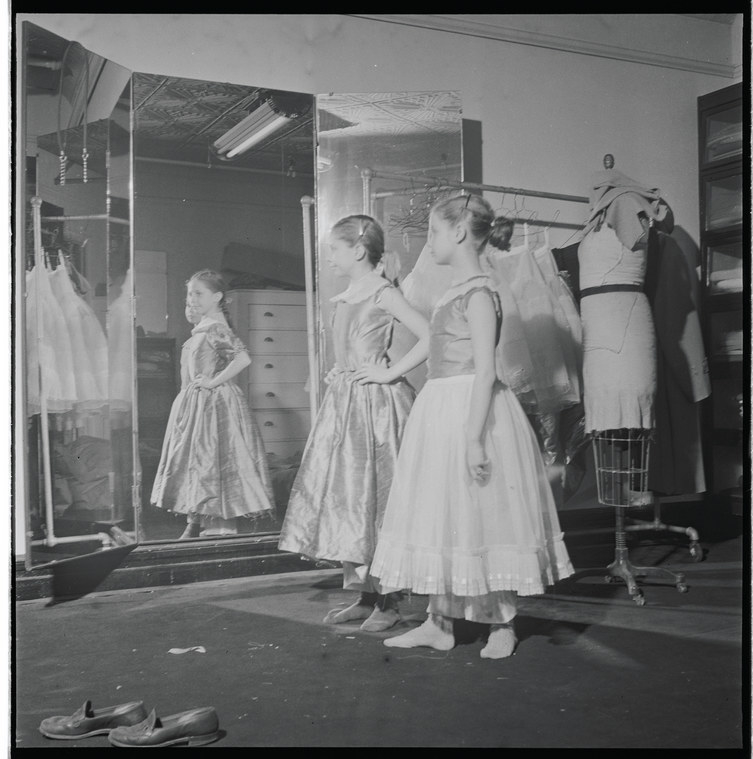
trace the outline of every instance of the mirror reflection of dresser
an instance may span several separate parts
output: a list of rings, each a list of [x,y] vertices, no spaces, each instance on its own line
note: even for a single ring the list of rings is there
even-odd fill
[[[252,364],[239,375],[238,382],[247,394],[248,401],[261,431],[268,457],[275,459],[290,459],[302,453],[310,428],[309,397],[306,384],[309,375],[305,293],[294,291],[251,289],[230,291],[230,315],[236,333],[248,348]]]

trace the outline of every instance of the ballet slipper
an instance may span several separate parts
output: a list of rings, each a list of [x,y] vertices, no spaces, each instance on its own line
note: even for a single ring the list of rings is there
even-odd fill
[[[367,632],[382,632],[394,626],[400,619],[400,615],[396,608],[379,609],[379,607],[375,606],[369,617],[361,624],[360,629]]]
[[[334,609],[329,611],[323,620],[325,624],[340,624],[351,621],[368,619],[373,609],[373,605],[364,605],[357,601],[344,609]]]
[[[383,640],[385,646],[400,648],[429,647],[436,650],[445,651],[452,649],[455,645],[454,634],[441,627],[430,616],[422,625],[403,634]]]
[[[512,655],[518,642],[514,631],[511,625],[507,624],[505,625],[492,625],[486,646],[481,650],[480,655],[483,658],[495,659],[506,658]]]

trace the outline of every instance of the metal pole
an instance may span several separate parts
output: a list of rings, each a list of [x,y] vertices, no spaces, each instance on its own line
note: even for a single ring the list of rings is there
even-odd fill
[[[313,426],[318,408],[319,390],[319,369],[317,360],[314,303],[314,274],[311,223],[311,210],[315,200],[311,196],[305,195],[301,199],[303,222],[305,276],[307,325],[307,342],[309,365],[309,392],[311,424]]]
[[[374,178],[380,178],[404,182],[411,182],[415,184],[432,184],[444,187],[451,187],[460,189],[497,192],[575,202],[589,204],[589,197],[541,191],[529,190],[521,188],[447,180],[440,177],[414,176],[389,172],[383,172],[371,169],[363,169],[361,175],[364,180],[364,188],[366,188],[366,177],[370,180]]]
[[[361,171],[362,183],[362,203],[363,213],[367,215],[373,216],[372,208],[371,185],[372,178],[377,175],[374,170],[367,168]]]
[[[42,447],[45,508],[46,543],[52,546],[57,542],[54,533],[54,512],[52,494],[52,485],[47,407],[45,372],[43,366],[44,325],[42,320],[41,307],[42,293],[41,284],[44,273],[43,251],[41,235],[41,212],[42,198],[35,196],[31,199],[33,222],[36,289],[36,313],[37,327],[36,331],[38,366]]]

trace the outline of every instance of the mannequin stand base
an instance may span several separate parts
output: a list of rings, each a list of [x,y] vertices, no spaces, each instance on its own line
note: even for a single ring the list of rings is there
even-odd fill
[[[703,550],[699,543],[699,534],[693,527],[686,527],[664,524],[661,518],[661,504],[658,499],[654,503],[654,518],[652,521],[629,518],[629,524],[624,527],[626,532],[652,531],[659,532],[668,532],[687,535],[689,542],[689,551],[691,556],[694,561],[698,562],[703,559]]]
[[[678,592],[683,593],[688,592],[688,587],[685,583],[685,577],[683,573],[659,567],[639,567],[632,564],[628,558],[626,549],[618,549],[614,561],[604,569],[591,569],[577,572],[572,579],[578,579],[589,576],[604,575],[605,582],[610,583],[624,582],[627,586],[628,592],[636,605],[644,606],[646,602],[642,589],[638,585],[637,579],[642,577],[671,579],[674,583]]]
[[[639,606],[644,606],[646,602],[642,591],[636,579],[644,577],[670,579],[675,585],[678,592],[683,593],[688,591],[684,574],[660,567],[643,567],[635,566],[630,562],[626,545],[625,518],[622,507],[618,506],[616,510],[615,547],[615,557],[613,562],[604,569],[590,569],[577,572],[568,580],[575,580],[583,577],[603,575],[605,571],[604,580],[609,583],[624,582],[634,603]]]

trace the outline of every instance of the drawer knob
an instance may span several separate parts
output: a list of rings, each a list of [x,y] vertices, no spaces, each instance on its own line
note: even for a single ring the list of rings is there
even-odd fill
[[[271,337],[266,337],[265,339],[264,337],[264,342],[266,342],[270,343],[274,342],[273,338]]]
[[[264,367],[265,368],[267,369],[274,368],[272,363],[266,363]]]
[[[272,317],[275,315],[271,312],[268,311],[264,313],[265,318],[266,317]]]
[[[270,391],[266,393],[266,397],[272,398],[275,397],[275,393]]]
[[[274,426],[274,423],[270,421],[268,421],[264,423],[265,428],[266,427],[270,427]]]

